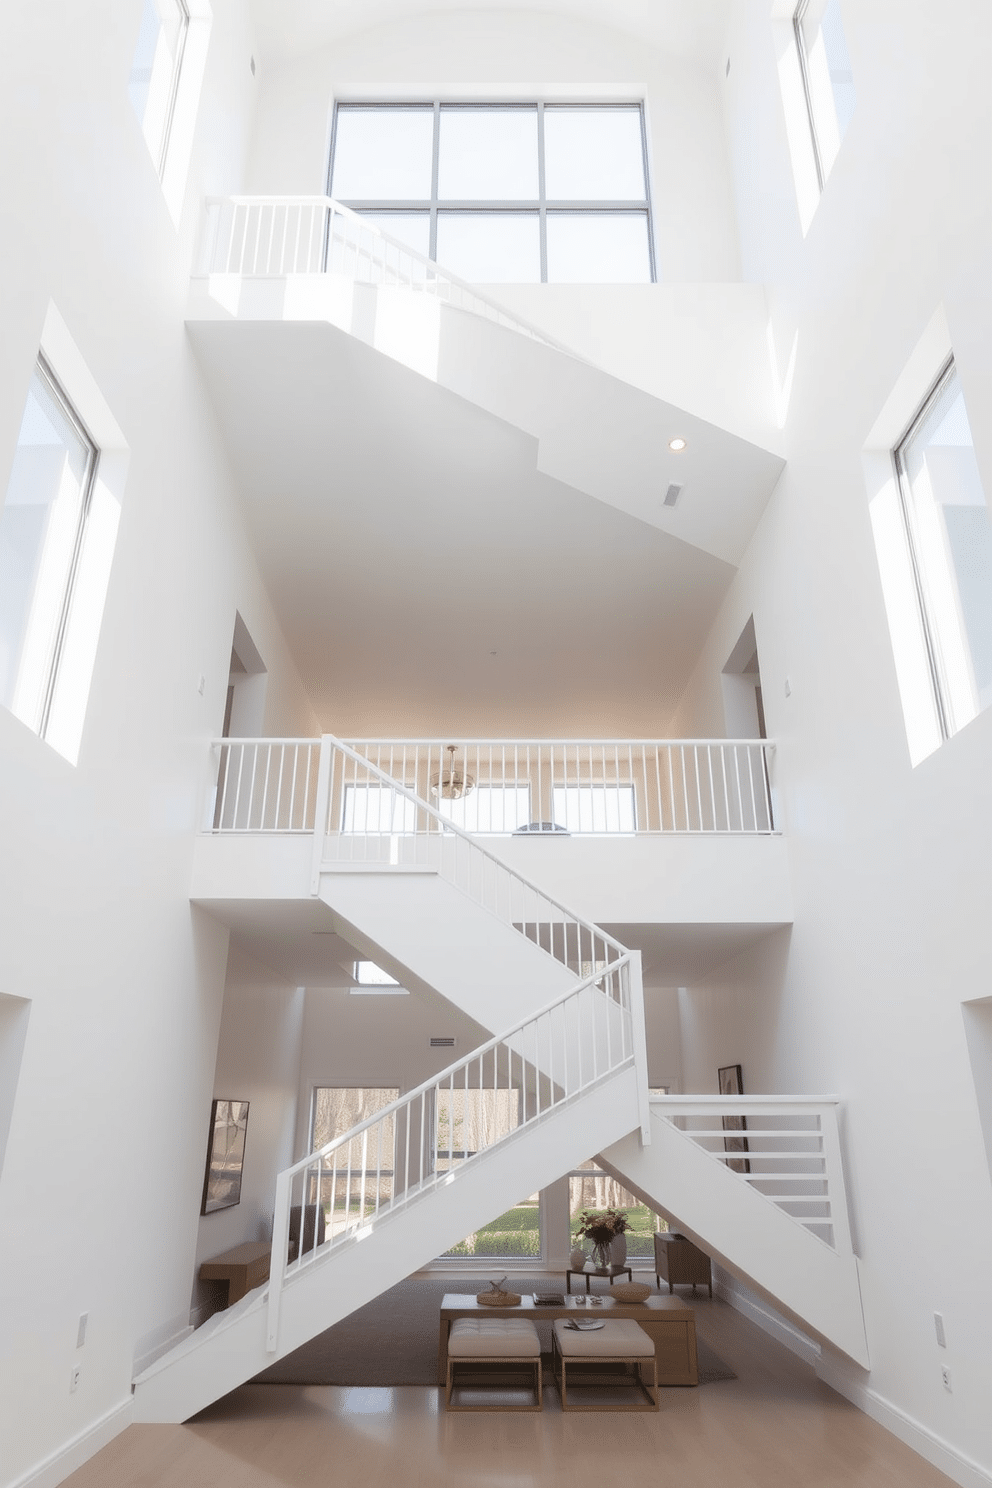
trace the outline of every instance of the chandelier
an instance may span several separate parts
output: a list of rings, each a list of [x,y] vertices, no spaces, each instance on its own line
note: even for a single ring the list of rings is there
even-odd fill
[[[449,758],[448,762],[430,776],[431,791],[434,796],[449,800],[457,800],[469,793],[474,788],[475,780],[466,770],[463,765],[455,760],[456,746],[450,745],[446,747]]]

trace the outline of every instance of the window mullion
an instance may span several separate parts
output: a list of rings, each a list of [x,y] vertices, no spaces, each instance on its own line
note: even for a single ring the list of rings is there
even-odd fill
[[[810,85],[806,45],[802,29],[802,22],[810,0],[800,0],[793,16],[793,27],[800,69],[818,186],[821,194],[824,188],[825,178],[813,106],[812,93]]]
[[[432,170],[430,216],[429,258],[433,261],[437,262],[437,216],[439,168],[440,118],[440,100],[435,100],[433,105],[434,113],[434,124],[432,148]]]
[[[539,234],[540,238],[540,274],[542,283],[546,283],[548,279],[547,250],[547,224],[544,127],[544,103],[540,100],[537,105],[538,147]]]

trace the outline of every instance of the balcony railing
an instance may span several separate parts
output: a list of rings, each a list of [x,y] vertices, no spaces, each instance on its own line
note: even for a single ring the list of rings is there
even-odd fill
[[[576,354],[535,327],[513,315],[432,260],[362,219],[357,213],[327,197],[241,196],[206,200],[206,230],[201,245],[199,277],[282,278],[287,276],[337,274],[358,282],[420,291],[454,308],[467,311],[575,358]]]
[[[216,783],[206,829],[213,832],[313,833],[319,818],[328,836],[365,840],[443,834],[457,828],[476,836],[530,834],[621,836],[652,834],[766,835],[775,832],[770,777],[771,743],[761,740],[589,741],[351,740],[347,756],[335,751],[326,781],[321,782],[319,740],[215,740]]]

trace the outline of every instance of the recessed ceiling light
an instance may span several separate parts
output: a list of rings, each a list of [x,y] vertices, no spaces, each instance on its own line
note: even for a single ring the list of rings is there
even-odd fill
[[[668,448],[673,452],[682,452],[686,447],[687,441],[682,437],[674,437],[669,442]]]

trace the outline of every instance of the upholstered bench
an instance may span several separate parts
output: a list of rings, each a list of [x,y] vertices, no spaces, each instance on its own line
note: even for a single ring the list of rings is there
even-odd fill
[[[591,1331],[577,1331],[569,1327],[567,1319],[556,1319],[553,1324],[554,1362],[562,1410],[659,1410],[659,1397],[654,1341],[633,1319],[604,1319],[602,1328]],[[601,1401],[573,1404],[567,1396],[569,1368],[573,1386],[593,1384],[600,1386],[633,1385],[645,1399],[632,1402]]]
[[[542,1379],[540,1341],[534,1324],[523,1318],[487,1317],[459,1319],[452,1324],[449,1335],[445,1407],[449,1410],[487,1409],[492,1410],[542,1410]],[[487,1375],[493,1366],[500,1366],[498,1373],[503,1375],[512,1367],[525,1367],[534,1370],[534,1394],[536,1403],[530,1405],[494,1404],[489,1398],[481,1405],[458,1405],[452,1403],[456,1367],[470,1366],[478,1377],[481,1368]],[[477,1378],[472,1383],[483,1382]]]

